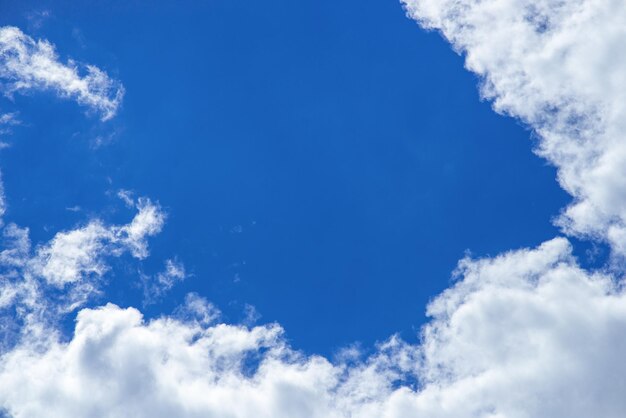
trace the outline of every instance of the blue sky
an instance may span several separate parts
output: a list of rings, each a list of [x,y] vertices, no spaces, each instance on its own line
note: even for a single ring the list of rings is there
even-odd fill
[[[20,224],[30,224],[33,237],[43,240],[101,213],[113,220],[127,215],[111,192],[123,188],[158,200],[168,213],[167,227],[152,243],[152,258],[119,274],[105,290],[109,299],[126,307],[141,304],[141,293],[130,286],[138,268],[151,273],[161,268],[162,258],[175,254],[194,275],[146,313],[155,315],[173,309],[190,290],[206,296],[233,320],[241,319],[247,303],[255,307],[264,322],[281,322],[295,347],[325,355],[356,341],[368,346],[396,332],[412,340],[425,320],[424,307],[431,298],[449,285],[451,272],[467,249],[476,256],[493,255],[508,249],[536,245],[556,233],[550,220],[568,200],[554,181],[555,170],[531,153],[530,133],[513,120],[494,114],[488,103],[479,101],[475,78],[463,69],[462,59],[434,33],[421,31],[396,2],[210,2],[185,3],[102,2],[80,5],[58,2],[3,3],[2,23],[28,28],[31,36],[53,39],[61,57],[93,62],[124,83],[127,95],[117,118],[101,124],[95,117],[86,118],[78,105],[42,92],[15,99],[25,125],[18,128],[1,157],[11,214]],[[97,148],[94,144],[99,136],[105,143]],[[81,211],[65,210],[80,205]]]
[[[608,0],[538,0],[266,1],[0,1],[0,417],[199,418],[623,418],[625,414],[626,288],[624,282],[626,251],[626,41],[626,5]]]

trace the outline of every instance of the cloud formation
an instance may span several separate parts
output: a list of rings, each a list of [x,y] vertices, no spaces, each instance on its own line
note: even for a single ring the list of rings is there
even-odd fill
[[[84,227],[65,232],[57,233],[51,241],[38,249],[35,257],[30,262],[31,269],[50,284],[61,287],[68,283],[76,282],[89,275],[101,276],[107,269],[103,259],[106,255],[119,255],[127,250],[135,257],[141,259],[147,257],[148,253],[146,238],[160,232],[164,222],[165,216],[158,206],[147,199],[140,199],[137,205],[138,212],[129,224],[118,226],[107,226],[98,220],[91,221]]]
[[[190,296],[177,315],[145,321],[139,311],[110,304],[96,309],[84,309],[78,314],[74,336],[68,343],[60,340],[54,330],[43,332],[36,343],[28,339],[3,356],[0,362],[0,403],[13,417],[171,417],[278,418],[282,417],[359,418],[488,418],[555,418],[622,417],[626,407],[623,391],[626,368],[621,360],[626,344],[626,297],[607,275],[587,273],[575,263],[568,241],[559,237],[535,249],[515,251],[493,259],[463,260],[458,267],[458,283],[434,300],[427,309],[433,320],[424,330],[422,345],[411,346],[394,337],[379,345],[375,353],[364,359],[353,353],[334,363],[320,356],[307,356],[289,347],[278,324],[253,327],[215,323],[214,308],[197,296]]]
[[[558,179],[562,187],[574,197],[574,201],[560,216],[558,223],[566,233],[609,242],[617,255],[626,255],[626,146],[624,134],[626,109],[626,5],[622,2],[605,0],[403,0],[410,15],[426,28],[440,31],[456,50],[466,56],[466,67],[480,77],[482,96],[492,101],[495,111],[518,118],[532,128],[538,137],[537,152],[558,167]]]
[[[165,262],[165,269],[153,276],[144,274],[140,274],[141,282],[141,286],[143,290],[144,298],[143,302],[144,306],[157,302],[178,283],[183,281],[187,276],[184,265],[179,261],[175,259],[167,259]]]
[[[112,79],[103,71],[92,65],[80,65],[71,60],[64,64],[59,59],[53,45],[45,40],[36,40],[26,35],[17,27],[0,27],[0,77],[3,81],[2,88],[4,94],[9,95],[15,92],[34,90],[50,90],[62,97],[72,98],[81,104],[100,114],[102,120],[107,120],[115,116],[124,94],[124,87],[117,81]]]
[[[111,305],[79,310],[73,335],[64,336],[54,318],[78,309],[97,292],[97,280],[109,269],[105,259],[127,252],[140,259],[148,255],[146,238],[161,230],[165,218],[157,204],[122,193],[126,204],[137,206],[137,215],[126,225],[107,225],[98,220],[56,235],[51,241],[32,249],[28,230],[9,223],[4,229],[1,256],[0,308],[7,318],[17,317],[19,322],[3,321],[0,327],[4,343],[0,363],[0,410],[15,418],[97,417],[270,418],[623,418],[626,408],[623,392],[626,370],[622,359],[626,344],[626,298],[621,281],[608,273],[588,271],[578,265],[567,238],[556,238],[535,248],[509,252],[494,258],[461,260],[453,285],[428,305],[429,323],[423,328],[419,345],[411,345],[394,336],[379,344],[370,355],[347,349],[335,361],[299,352],[289,345],[279,324],[249,326],[219,323],[220,311],[196,293],[187,296],[185,304],[169,315],[146,321],[137,309]],[[538,152],[558,167],[560,184],[575,197],[559,221],[567,233],[608,241],[616,254],[626,255],[625,147],[620,137],[625,77],[626,5],[608,0],[406,0],[407,11],[425,27],[440,30],[459,52],[466,54],[468,68],[482,77],[482,95],[493,101],[495,110],[521,119],[535,130],[539,138]],[[184,270],[172,261],[155,281],[166,288],[184,277]],[[29,48],[47,50],[26,37]],[[70,95],[87,104],[74,89]],[[33,88],[51,87],[34,83]]]
[[[103,275],[110,270],[108,259],[118,257],[127,252],[136,258],[143,259],[148,255],[147,238],[161,231],[165,217],[159,206],[146,199],[140,199],[137,205],[137,213],[127,225],[108,225],[99,220],[93,220],[84,226],[58,233],[48,242],[32,247],[29,230],[11,223],[2,229],[2,249],[0,253],[0,319],[4,324],[4,329],[0,328],[0,349],[13,346],[21,338],[31,341],[39,339],[46,327],[55,327],[60,319],[80,307],[100,293]]]

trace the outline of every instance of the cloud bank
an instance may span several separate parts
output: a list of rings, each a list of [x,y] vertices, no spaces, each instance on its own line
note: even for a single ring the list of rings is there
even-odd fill
[[[215,308],[197,296],[191,297],[178,315],[144,321],[139,311],[110,304],[96,309],[82,309],[78,314],[73,339],[63,342],[52,327],[41,332],[36,341],[30,337],[4,355],[0,363],[0,403],[12,417],[179,417],[278,418],[282,417],[367,418],[472,418],[476,417],[551,418],[623,417],[626,401],[623,396],[626,368],[622,359],[626,344],[626,295],[615,287],[610,277],[586,272],[575,263],[568,240],[558,238],[535,249],[518,250],[493,259],[463,260],[458,267],[459,282],[430,303],[431,323],[424,328],[422,345],[411,346],[394,337],[379,345],[375,353],[363,359],[354,351],[333,362],[318,356],[305,356],[289,347],[278,324],[251,327],[215,323]]]

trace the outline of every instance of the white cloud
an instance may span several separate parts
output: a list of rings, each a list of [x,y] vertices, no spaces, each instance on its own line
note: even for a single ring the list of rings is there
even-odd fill
[[[143,287],[144,299],[144,306],[157,302],[159,300],[178,283],[183,281],[187,276],[184,266],[181,262],[175,259],[169,259],[165,261],[165,269],[153,276],[141,274],[141,286]]]
[[[559,182],[575,199],[560,218],[559,223],[567,233],[586,236],[610,242],[617,254],[626,255],[626,145],[625,136],[626,114],[626,3],[610,0],[403,0],[409,12],[423,27],[439,30],[459,52],[465,54],[467,68],[482,78],[481,92],[483,96],[493,101],[494,108],[499,112],[519,118],[533,128],[540,138],[537,151],[558,167]]]
[[[0,77],[4,80],[3,89],[6,95],[14,92],[32,90],[50,90],[62,97],[70,98],[100,114],[103,120],[107,120],[113,117],[116,113],[124,95],[124,88],[120,83],[112,79],[103,71],[92,65],[86,65],[80,66],[75,62],[71,60],[65,64],[60,62],[53,45],[45,40],[36,40],[26,35],[17,27],[0,27]]]
[[[138,212],[130,224],[119,227],[113,229],[116,241],[131,252],[134,257],[142,259],[148,256],[146,237],[152,236],[160,232],[165,221],[165,214],[158,205],[156,205],[148,199],[144,198],[139,198],[136,204]]]
[[[185,297],[185,304],[177,308],[174,314],[174,318],[185,321],[195,321],[202,325],[207,326],[216,322],[221,316],[221,311],[205,298],[196,293],[188,293]]]
[[[143,324],[139,311],[108,305],[98,310],[82,310],[78,317],[75,336],[69,344],[53,343],[42,354],[23,346],[14,350],[0,364],[0,402],[12,416],[33,417],[87,416],[110,417],[198,417],[202,416],[225,417],[339,417],[334,410],[331,388],[339,382],[341,371],[322,358],[304,358],[288,349],[281,338],[282,330],[276,326],[246,328],[221,324],[207,328],[175,321],[166,318]],[[245,372],[246,365],[257,354],[261,361],[256,371]],[[363,381],[361,390],[369,390],[372,383]]]
[[[148,255],[146,238],[160,232],[164,222],[164,215],[158,206],[147,199],[140,199],[137,206],[138,212],[129,224],[118,226],[107,226],[98,220],[92,221],[84,227],[65,232],[57,233],[51,241],[37,250],[37,255],[30,262],[32,271],[43,278],[50,284],[61,287],[68,283],[76,282],[90,276],[101,276],[109,269],[103,259],[106,255],[119,255],[128,250],[134,257],[142,259]]]
[[[15,279],[20,277],[19,273],[23,267],[31,250],[31,246],[28,229],[20,228],[14,224],[8,224],[2,231],[2,251],[0,251],[0,264],[4,269],[3,273],[0,280],[0,309],[8,308],[14,305],[20,293],[20,286]]]
[[[459,272],[464,279],[436,299],[428,309],[435,320],[425,328],[423,351],[426,388],[417,401],[431,417],[584,417],[596,416],[619,417],[626,411],[626,402],[621,394],[626,370],[619,358],[626,344],[626,297],[610,277],[597,273],[590,274],[577,266],[568,242],[562,238],[545,243],[537,249],[514,252],[493,259],[461,261]]]
[[[47,244],[39,249],[33,263],[35,271],[50,283],[59,286],[78,281],[85,276],[92,274],[100,276],[108,269],[101,258],[108,243],[114,239],[114,234],[99,221],[94,221],[82,228],[56,234],[54,238]]]
[[[2,231],[2,249],[0,253],[0,353],[4,353],[20,340],[38,343],[57,334],[54,328],[59,321],[101,293],[102,277],[109,269],[110,257],[118,257],[127,252],[140,259],[148,255],[146,239],[159,232],[163,224],[164,216],[157,205],[146,199],[140,199],[137,213],[130,223],[123,225],[107,225],[96,219],[82,227],[58,233],[48,242],[37,246],[32,250],[28,229],[9,224]],[[175,265],[165,272],[174,275],[180,273]]]
[[[127,207],[134,207],[135,205],[135,201],[133,197],[133,192],[127,190],[123,190],[123,189],[118,191],[117,196],[119,198],[125,203]]]
[[[545,243],[537,249],[512,252],[493,259],[463,260],[458,267],[458,282],[429,305],[432,322],[424,329],[422,345],[410,346],[395,337],[380,345],[372,356],[358,360],[358,352],[336,363],[319,356],[306,356],[289,348],[278,325],[247,327],[215,323],[215,315],[206,321],[174,319],[168,316],[146,322],[136,309],[107,305],[96,310],[84,309],[78,315],[75,334],[68,343],[49,336],[44,344],[21,343],[0,360],[0,403],[13,417],[140,417],[291,418],[453,418],[554,418],[623,417],[626,406],[622,391],[626,367],[621,359],[626,345],[626,296],[607,275],[587,273],[577,265],[567,240],[560,238]],[[194,294],[187,299],[186,312],[206,312],[215,308]]]
[[[21,123],[18,118],[18,113],[16,112],[10,112],[12,113],[8,113],[0,114],[0,125],[7,125],[11,126],[18,125]]]

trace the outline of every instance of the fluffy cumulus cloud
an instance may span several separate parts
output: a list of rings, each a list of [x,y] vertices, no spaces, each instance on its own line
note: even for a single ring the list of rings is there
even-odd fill
[[[418,403],[427,407],[423,410],[428,417],[620,417],[626,410],[626,402],[622,396],[626,371],[619,359],[626,345],[626,296],[609,276],[584,271],[575,262],[568,242],[562,238],[544,243],[535,250],[523,250],[484,260],[463,260],[458,269],[463,279],[432,302],[428,310],[434,319],[424,330],[424,362],[423,375],[426,385]]]
[[[124,95],[124,89],[120,83],[112,79],[103,71],[92,65],[79,66],[76,62],[71,60],[66,63],[60,62],[53,45],[47,41],[33,39],[15,27],[0,27],[0,77],[3,81],[2,88],[4,94],[9,95],[15,92],[34,90],[50,90],[63,97],[69,97],[99,113],[104,121],[115,115]]]
[[[188,294],[184,304],[169,314],[146,320],[137,309],[113,305],[85,308],[84,303],[97,293],[100,278],[109,270],[107,259],[126,253],[140,259],[148,256],[147,238],[159,232],[166,218],[158,205],[125,192],[119,196],[138,213],[129,223],[117,226],[94,221],[70,231],[59,232],[50,242],[32,246],[27,229],[10,223],[2,228],[0,266],[0,415],[17,418],[97,417],[338,418],[622,418],[626,413],[626,366],[622,360],[626,345],[626,295],[622,281],[608,272],[585,270],[578,265],[568,239],[556,238],[533,249],[523,249],[484,259],[462,259],[456,271],[454,284],[428,305],[429,322],[422,330],[420,343],[412,346],[393,336],[366,355],[353,348],[346,350],[334,360],[301,353],[289,345],[279,324],[254,326],[221,323],[219,310],[198,294]],[[567,233],[608,241],[617,255],[626,255],[626,147],[621,139],[626,76],[626,4],[608,0],[406,0],[407,11],[425,27],[440,30],[455,48],[466,55],[468,68],[481,76],[483,95],[492,100],[497,111],[520,118],[535,130],[539,138],[538,152],[559,167],[559,181],[575,198],[558,220]],[[43,62],[58,62],[49,44],[32,40],[13,28],[4,28],[0,40],[4,61],[31,62],[4,45],[24,43],[25,56],[43,55]],[[146,292],[154,299],[186,277],[183,266],[174,259],[165,262],[165,270],[151,277]],[[46,76],[13,77],[8,91],[24,88],[53,88],[89,105],[89,94],[107,89],[67,90],[40,80]],[[62,333],[59,320],[76,317],[73,335]],[[70,64],[68,76],[83,80]]]
[[[458,267],[458,282],[429,305],[432,322],[424,329],[422,345],[410,346],[395,337],[380,345],[375,353],[364,359],[354,353],[335,363],[319,356],[305,356],[289,347],[278,324],[252,327],[214,323],[216,315],[205,316],[215,309],[197,296],[191,296],[179,314],[146,321],[137,309],[108,305],[95,309],[84,309],[78,314],[74,336],[70,341],[61,341],[53,331],[41,333],[36,343],[30,338],[5,354],[0,362],[0,403],[12,417],[222,417],[234,418],[263,417],[462,418],[467,417],[554,418],[623,417],[626,405],[623,395],[626,372],[622,354],[626,348],[626,295],[617,289],[610,277],[581,270],[572,256],[570,245],[565,239],[554,239],[535,249],[512,252],[493,259],[463,260]]]
[[[439,30],[456,50],[466,55],[466,67],[481,77],[481,95],[493,101],[495,110],[521,119],[534,130],[539,138],[537,152],[557,166],[560,185],[574,197],[574,201],[564,212],[558,222],[567,233],[603,240],[611,244],[616,254],[626,255],[626,139],[624,135],[626,119],[626,3],[611,0],[403,0],[410,15],[426,28]]]

